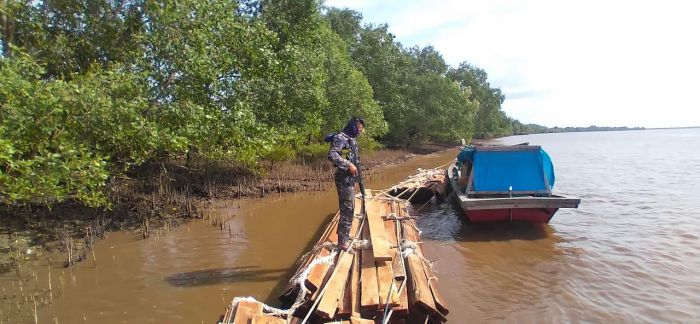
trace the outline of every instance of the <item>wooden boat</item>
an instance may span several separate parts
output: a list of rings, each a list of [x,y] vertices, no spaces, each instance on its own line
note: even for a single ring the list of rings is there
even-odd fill
[[[448,190],[448,183],[447,178],[443,169],[422,169],[418,168],[415,175],[410,176],[406,179],[393,187],[386,193],[398,198],[407,200],[413,204],[420,204],[425,203],[434,198],[438,202],[442,202]]]
[[[337,228],[339,213],[329,222],[313,249],[301,260],[299,268],[280,298],[285,309],[277,309],[261,303],[250,297],[235,297],[217,323],[346,323],[351,324],[402,323],[446,323],[449,310],[444,298],[437,289],[437,278],[431,264],[425,257],[422,250],[420,234],[407,201],[388,196],[383,192],[367,190],[366,213],[353,219],[350,233],[362,246],[350,251],[337,251]],[[356,206],[360,206],[361,201],[359,195],[356,199]]]
[[[547,223],[560,208],[577,208],[581,200],[553,194],[554,174],[551,160],[547,154],[539,145],[515,145],[513,146],[470,146],[463,149],[458,156],[458,160],[447,169],[453,195],[470,222],[479,222],[520,221],[538,223]]]

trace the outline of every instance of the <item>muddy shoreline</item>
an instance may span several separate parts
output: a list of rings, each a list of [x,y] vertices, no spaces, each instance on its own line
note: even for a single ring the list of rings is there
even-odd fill
[[[91,248],[96,240],[104,237],[105,232],[124,230],[136,231],[144,240],[164,227],[175,227],[192,219],[206,218],[204,211],[214,200],[261,198],[271,194],[323,191],[332,185],[333,166],[326,159],[316,159],[311,161],[299,161],[275,163],[261,161],[257,171],[252,172],[237,165],[210,161],[191,161],[187,164],[182,161],[167,161],[148,163],[119,177],[113,178],[107,186],[113,205],[109,208],[91,208],[72,202],[57,204],[50,208],[31,206],[16,208],[3,207],[0,211],[4,216],[0,221],[0,274],[15,270],[23,261],[40,258],[49,253],[65,253],[64,267],[89,259]],[[426,145],[410,151],[398,149],[382,149],[363,156],[363,168],[366,177],[370,177],[388,166],[401,164],[418,155],[424,155],[452,148],[444,145]]]

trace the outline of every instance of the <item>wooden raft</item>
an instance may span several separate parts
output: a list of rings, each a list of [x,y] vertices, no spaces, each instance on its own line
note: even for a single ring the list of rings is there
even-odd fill
[[[368,191],[367,204],[367,218],[355,217],[352,224],[351,237],[369,242],[351,253],[337,252],[332,265],[318,264],[310,270],[304,282],[305,286],[310,292],[289,319],[289,323],[300,323],[308,315],[307,323],[382,323],[385,311],[390,311],[390,323],[439,323],[444,322],[449,311],[444,299],[437,290],[437,278],[422,253],[419,233],[414,220],[410,217],[406,201],[384,196],[373,197]],[[237,303],[235,299],[220,319],[220,323],[288,323],[279,317],[263,313],[262,304],[245,300]],[[332,255],[337,241],[337,227],[339,215],[337,214],[329,223],[307,258],[303,260],[293,279],[297,278],[315,259]],[[298,295],[301,287],[292,280],[279,299],[289,308]],[[405,258],[401,257],[401,246],[408,247]],[[359,196],[356,200],[356,212],[360,211],[361,201]]]
[[[449,183],[444,170],[440,169],[418,169],[416,174],[409,177],[405,180],[393,187],[387,193],[398,198],[408,200],[412,203],[424,203],[435,197],[441,201],[445,197]]]

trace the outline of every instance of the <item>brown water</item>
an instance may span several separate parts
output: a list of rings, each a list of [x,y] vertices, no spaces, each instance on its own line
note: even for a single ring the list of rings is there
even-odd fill
[[[553,159],[557,173],[555,192],[583,198],[578,210],[561,209],[547,226],[504,225],[474,226],[463,221],[455,206],[448,204],[434,207],[419,218],[418,223],[428,244],[425,252],[429,258],[436,258],[440,288],[452,306],[449,318],[454,322],[620,322],[631,323],[654,322],[697,322],[700,318],[700,227],[698,208],[700,204],[700,129],[531,135],[506,138],[503,142],[513,144],[527,141],[544,146]]]
[[[121,232],[108,234],[108,238],[95,244],[95,263],[91,258],[69,269],[56,264],[51,269],[53,303],[46,307],[38,307],[38,322],[43,323],[209,323],[214,323],[234,296],[249,296],[273,304],[289,278],[297,268],[295,262],[318,238],[320,231],[337,209],[337,195],[333,186],[326,192],[289,194],[248,201],[221,201],[210,205],[207,216],[214,219],[231,217],[223,226],[211,225],[211,221],[200,221],[188,223],[168,231],[162,231],[143,241],[137,232]],[[415,172],[418,167],[432,167],[447,163],[455,154],[454,149],[451,153],[417,157],[404,164],[385,168],[381,174],[368,179],[368,188],[385,188]],[[25,267],[25,271],[35,273],[24,287],[24,294],[29,295],[30,288],[38,286],[44,299],[48,296],[48,266],[41,260]],[[0,308],[6,315],[23,308],[23,321],[33,322],[33,301],[5,303]],[[5,287],[10,295],[20,294],[16,276],[11,273],[0,276],[0,286]]]
[[[440,289],[450,305],[449,322],[693,322],[700,318],[700,223],[697,219],[700,195],[694,184],[700,183],[700,129],[601,133],[555,134],[506,138],[505,143],[529,142],[543,145],[553,158],[558,176],[554,192],[583,198],[579,210],[560,210],[549,225],[474,225],[464,221],[456,206],[449,202],[422,210],[419,220],[428,259],[436,259]],[[211,206],[210,216],[232,217],[222,228],[205,221],[194,222],[142,241],[136,233],[113,233],[95,246],[96,267],[90,259],[70,269],[52,266],[53,304],[37,311],[40,323],[213,323],[233,296],[251,296],[272,304],[295,266],[294,262],[316,240],[320,229],[337,208],[337,195],[332,187],[328,192],[285,195],[261,200],[218,202]],[[419,158],[401,166],[390,167],[367,183],[369,188],[385,188],[415,172],[418,167],[434,167],[452,160],[455,151]],[[46,287],[47,267],[39,266],[33,285]],[[0,284],[10,292],[18,291],[3,275]],[[4,304],[0,310],[10,313],[17,306]]]

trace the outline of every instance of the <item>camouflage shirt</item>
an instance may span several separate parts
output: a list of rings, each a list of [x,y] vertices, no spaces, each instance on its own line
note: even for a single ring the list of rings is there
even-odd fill
[[[333,138],[328,156],[328,159],[337,167],[342,170],[347,170],[350,164],[356,162],[356,158],[355,153],[357,149],[357,144],[356,140],[342,132],[338,132]]]

